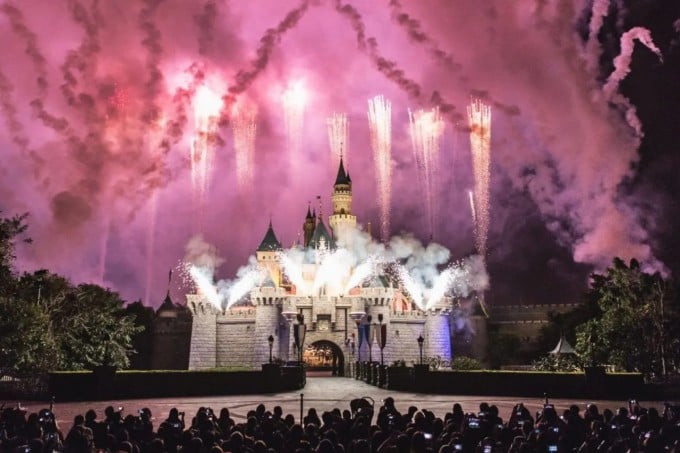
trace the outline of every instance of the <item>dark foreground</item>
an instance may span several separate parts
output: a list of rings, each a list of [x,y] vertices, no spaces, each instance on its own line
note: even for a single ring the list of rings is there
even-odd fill
[[[453,403],[460,403],[465,413],[479,411],[479,404],[483,401],[498,407],[500,416],[507,421],[514,406],[521,400],[532,415],[543,408],[545,401],[541,398],[530,399],[526,398],[482,396],[447,396],[420,393],[400,392],[381,389],[350,378],[328,377],[308,377],[305,388],[299,391],[260,395],[143,399],[87,402],[55,403],[54,410],[60,428],[66,433],[71,428],[74,416],[85,413],[88,409],[95,409],[99,418],[103,418],[105,406],[124,407],[124,414],[137,415],[140,409],[149,407],[156,425],[166,418],[170,409],[174,407],[189,414],[195,414],[200,407],[209,406],[217,412],[223,407],[230,408],[231,417],[238,423],[246,421],[248,411],[253,410],[262,403],[270,410],[275,406],[281,406],[285,414],[293,414],[297,422],[300,414],[300,393],[304,394],[303,407],[305,416],[310,407],[314,407],[319,414],[337,408],[341,410],[349,409],[349,402],[356,398],[369,397],[375,401],[376,414],[384,399],[391,396],[395,401],[396,408],[402,412],[406,412],[410,405],[433,412],[435,416],[443,418],[447,412],[451,412]],[[594,403],[601,408],[609,408],[615,411],[620,407],[628,407],[628,401],[577,399],[550,399],[559,413],[573,404],[578,405],[583,411],[588,403]],[[30,412],[37,412],[49,403],[26,402],[23,406]],[[663,402],[640,402],[646,407],[654,407],[661,412],[663,408]]]

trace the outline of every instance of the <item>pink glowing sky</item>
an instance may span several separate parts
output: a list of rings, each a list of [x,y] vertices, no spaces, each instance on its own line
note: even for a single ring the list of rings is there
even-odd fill
[[[368,98],[381,94],[392,102],[393,183],[392,234],[410,230],[425,241],[429,235],[408,132],[408,110],[439,105],[447,118],[437,170],[437,224],[434,237],[459,257],[472,253],[474,245],[467,193],[472,186],[470,150],[464,114],[471,97],[480,97],[493,106],[490,251],[491,299],[499,303],[552,302],[581,291],[588,269],[606,266],[614,256],[636,257],[655,270],[664,266],[655,258],[647,222],[641,221],[635,197],[622,197],[618,189],[623,180],[634,177],[640,140],[623,116],[602,94],[602,72],[589,63],[605,52],[597,42],[586,47],[577,27],[589,16],[589,6],[577,0],[546,1],[355,1],[339,12],[334,1],[142,1],[136,2],[24,0],[4,3],[0,17],[0,108],[0,208],[4,214],[28,212],[32,245],[18,249],[20,270],[47,268],[78,281],[94,281],[112,287],[129,301],[150,295],[149,304],[158,305],[164,296],[168,269],[176,266],[190,237],[200,232],[226,258],[218,276],[229,277],[248,259],[264,235],[270,215],[281,243],[289,246],[300,233],[308,203],[321,194],[324,214],[329,212],[331,187],[336,170],[332,165],[325,119],[334,112],[347,112],[350,123],[348,166],[354,185],[354,210],[361,223],[378,223],[377,193],[366,111]],[[191,79],[189,67],[200,68],[209,87],[233,100],[255,103],[259,109],[253,187],[238,186],[231,131],[226,113],[214,154],[214,167],[200,227],[190,179],[191,108],[173,94]],[[286,148],[281,93],[295,79],[303,82],[308,93],[301,154],[292,156]],[[152,193],[159,197],[153,256],[147,257]],[[177,119],[184,106],[189,122],[172,130],[153,126]],[[647,49],[637,48],[653,71],[663,66]],[[173,293],[178,301],[181,292],[176,281]],[[157,146],[160,137],[168,140],[168,147]]]

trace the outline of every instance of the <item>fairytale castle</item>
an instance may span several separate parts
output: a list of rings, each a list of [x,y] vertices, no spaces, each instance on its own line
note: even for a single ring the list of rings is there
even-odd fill
[[[423,336],[423,357],[440,357],[444,361],[451,360],[451,343],[450,318],[454,303],[446,297],[426,312],[417,308],[392,279],[385,275],[374,277],[346,291],[324,285],[313,292],[304,294],[282,272],[280,253],[283,249],[270,222],[263,239],[256,251],[257,262],[267,273],[262,285],[251,290],[248,302],[222,311],[198,294],[187,295],[187,304],[193,317],[189,360],[189,369],[196,369],[243,365],[257,367],[268,361],[270,352],[269,337],[273,337],[273,356],[283,360],[296,360],[292,331],[298,315],[302,315],[307,329],[304,347],[319,347],[332,352],[340,369],[346,360],[380,360],[380,348],[375,340],[370,351],[367,340],[359,347],[358,326],[381,321],[387,327],[387,342],[383,351],[385,364],[400,360],[416,362],[419,358],[418,336]],[[319,257],[337,248],[336,240],[345,229],[355,228],[357,221],[352,211],[352,181],[341,160],[331,197],[332,213],[327,220],[308,209],[303,225],[304,243],[299,245],[312,258],[303,264],[301,277],[311,287],[320,264]]]

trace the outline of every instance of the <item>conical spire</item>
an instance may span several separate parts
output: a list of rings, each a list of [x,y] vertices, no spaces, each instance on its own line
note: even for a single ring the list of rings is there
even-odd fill
[[[342,155],[341,156],[337,175],[335,183],[335,185],[347,185],[351,184],[351,179],[349,179],[349,175],[345,172]]]
[[[275,234],[273,228],[272,223],[270,218],[269,226],[266,233],[260,245],[257,250],[262,252],[265,251],[278,251],[283,249]]]
[[[311,212],[311,202],[308,202],[308,210],[307,212],[306,219],[312,219],[314,218]]]

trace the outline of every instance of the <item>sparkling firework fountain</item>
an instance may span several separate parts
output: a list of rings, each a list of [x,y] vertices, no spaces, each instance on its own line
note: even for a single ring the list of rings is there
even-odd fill
[[[242,190],[250,188],[253,181],[254,157],[256,130],[257,110],[256,106],[236,105],[232,119],[232,128],[236,162],[237,182]]]
[[[471,199],[471,207],[474,224],[475,240],[476,249],[484,264],[486,260],[487,242],[490,220],[490,198],[489,194],[490,172],[490,147],[491,125],[491,110],[489,106],[477,99],[472,101],[468,108],[468,118],[470,130],[470,138],[475,186],[474,195]],[[478,298],[483,312],[488,316],[484,300],[484,293],[479,293]]]
[[[487,241],[490,219],[489,214],[490,153],[491,115],[491,108],[480,100],[474,100],[468,107],[468,118],[470,130],[470,140],[473,164],[474,180],[474,194],[472,206],[474,212],[473,216],[475,223],[475,242],[477,253],[485,259],[487,248]]]
[[[282,100],[284,111],[284,120],[288,149],[291,156],[299,156],[301,149],[304,119],[304,113],[307,100],[307,96],[304,85],[301,81],[295,81],[290,84],[283,94]],[[296,163],[298,159],[291,159],[292,163]]]
[[[340,157],[344,158],[345,166],[348,167],[348,158],[349,130],[348,128],[349,122],[345,113],[334,113],[331,117],[327,118],[328,134],[331,153],[332,165],[332,169],[338,169]]]
[[[194,135],[190,149],[192,192],[194,196],[194,201],[198,203],[199,215],[199,222],[202,222],[207,192],[210,180],[214,158],[213,151],[217,138],[218,121],[222,103],[221,98],[212,91],[206,85],[202,85],[197,88],[193,101]]]
[[[440,140],[444,130],[444,122],[440,116],[439,109],[436,107],[429,111],[421,110],[414,112],[409,111],[409,131],[418,169],[424,188],[426,202],[428,225],[432,238],[435,233],[435,211],[436,205],[434,184],[435,172],[438,164],[440,145]]]
[[[377,183],[379,194],[381,233],[381,240],[387,241],[390,234],[390,212],[389,212],[391,200],[391,103],[382,96],[377,96],[368,101],[368,116],[371,140],[377,177]]]

